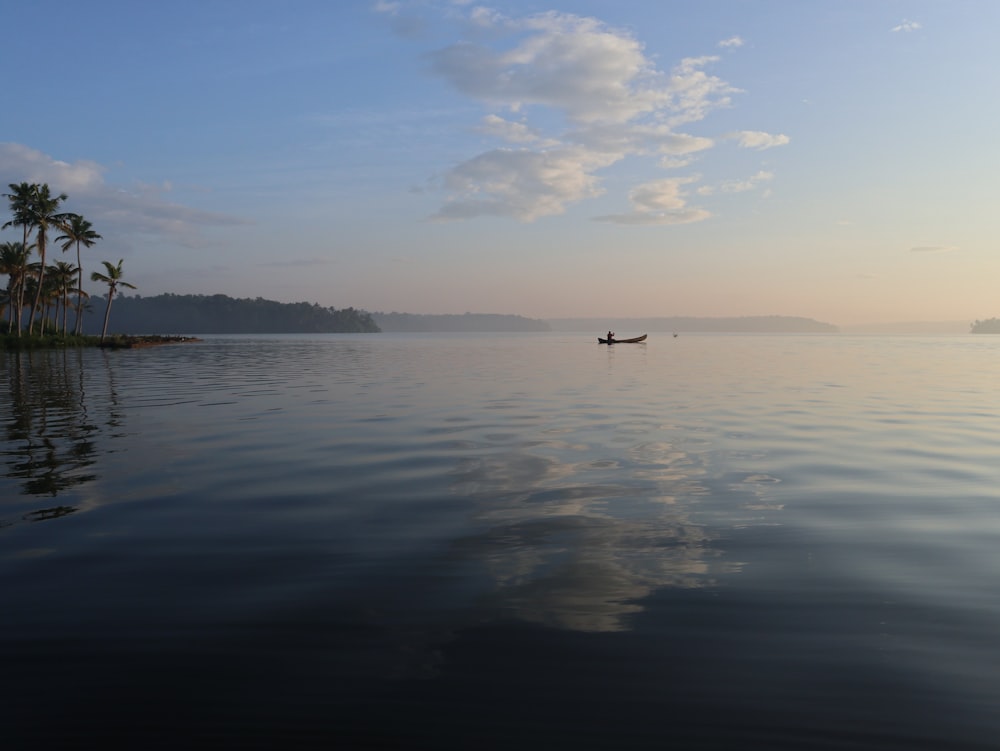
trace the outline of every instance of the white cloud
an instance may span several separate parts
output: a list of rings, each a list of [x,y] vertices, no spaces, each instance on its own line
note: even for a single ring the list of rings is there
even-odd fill
[[[512,217],[524,221],[531,221],[540,217],[563,213],[567,204],[601,195],[593,170],[607,165],[607,158],[579,148],[562,148],[548,151],[515,150],[501,149],[487,152],[467,161],[453,169],[445,176],[444,185],[453,195],[433,218],[446,221],[485,215]]]
[[[496,115],[488,115],[483,120],[478,130],[483,133],[510,143],[524,144],[541,142],[547,146],[557,145],[556,142],[542,139],[538,133],[523,123],[509,121]]]
[[[696,58],[685,58],[671,71],[670,82],[671,101],[670,106],[672,113],[668,120],[671,125],[694,122],[704,119],[711,111],[731,105],[730,94],[740,92],[719,78],[708,74],[701,70],[708,65],[717,61],[718,57],[710,56]]]
[[[773,180],[774,174],[770,172],[760,171],[751,177],[741,180],[729,180],[721,182],[718,187],[704,186],[698,189],[697,194],[705,196],[712,195],[716,193],[737,193],[746,192],[757,188],[760,184]]]
[[[915,253],[925,253],[932,254],[956,252],[959,248],[956,246],[918,246],[910,248],[910,252]]]
[[[762,171],[744,180],[734,180],[724,181],[720,187],[721,192],[726,193],[738,193],[745,192],[756,189],[762,182],[768,182],[774,179],[773,173]]]
[[[904,19],[900,24],[891,28],[891,32],[912,32],[918,30],[922,27],[920,23]]]
[[[432,72],[462,94],[498,110],[482,119],[476,130],[511,148],[498,148],[470,158],[447,172],[441,183],[450,195],[434,219],[466,219],[481,215],[507,216],[527,221],[564,212],[569,204],[600,195],[599,171],[627,158],[654,158],[662,169],[682,168],[716,145],[713,139],[681,130],[705,119],[713,111],[730,106],[737,89],[707,70],[720,59],[713,56],[683,58],[667,72],[659,68],[633,33],[613,27],[595,18],[553,11],[515,18],[483,6],[466,6],[465,2],[449,4],[445,17],[458,21],[463,36],[456,42],[425,55]],[[788,142],[788,137],[744,131],[740,142],[750,148],[762,149]],[[708,212],[676,210],[676,214],[660,211],[657,222],[698,221]],[[719,43],[722,48],[738,48],[744,41],[736,35]],[[399,10],[383,0],[384,12]],[[645,209],[642,221],[650,221],[654,214]]]
[[[652,66],[643,54],[641,45],[629,35],[609,29],[597,20],[562,14],[546,13],[515,22],[508,19],[494,23],[494,30],[507,32],[500,39],[513,38],[508,48],[494,49],[465,40],[428,55],[433,71],[447,80],[461,92],[478,99],[502,106],[533,104],[557,108],[576,122],[625,122],[642,113],[649,112],[664,104],[668,96]],[[480,26],[490,22],[486,17],[479,17]]]
[[[666,157],[681,157],[691,155],[711,148],[715,144],[712,139],[677,132],[665,125],[627,124],[625,125],[593,125],[570,132],[565,135],[566,140],[578,143],[590,149],[616,155],[620,158],[630,155],[656,154]]]
[[[737,141],[741,147],[762,150],[788,144],[791,140],[787,135],[781,134],[772,134],[760,131],[748,131],[740,131],[729,136]]]
[[[106,239],[116,236],[119,243],[123,237],[156,236],[180,245],[195,246],[199,244],[201,230],[210,227],[232,226],[251,222],[240,218],[196,209],[169,202],[163,196],[173,188],[168,181],[158,186],[139,183],[128,190],[108,184],[104,178],[106,168],[94,162],[82,160],[72,163],[61,161],[32,148],[17,143],[0,143],[0,182],[5,190],[9,183],[48,183],[54,193],[67,193],[66,210],[83,214]]]
[[[691,223],[701,221],[710,217],[711,213],[702,208],[688,206],[685,192],[683,188],[686,184],[693,182],[697,178],[668,178],[642,184],[633,188],[629,195],[629,199],[634,209],[629,213],[596,217],[598,221],[629,225],[665,225]]]

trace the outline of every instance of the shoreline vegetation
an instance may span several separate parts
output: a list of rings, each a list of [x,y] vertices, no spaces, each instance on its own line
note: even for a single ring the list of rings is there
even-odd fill
[[[166,335],[127,335],[117,334],[105,336],[103,340],[99,335],[66,335],[59,333],[45,333],[19,337],[14,333],[0,335],[0,351],[23,351],[39,349],[55,349],[96,347],[113,350],[124,349],[134,349],[180,343],[201,342],[199,338],[192,336]]]
[[[56,346],[47,337],[46,331],[65,340],[82,338],[83,313],[89,306],[90,294],[83,289],[82,247],[90,248],[102,237],[82,215],[62,210],[69,196],[65,193],[54,195],[48,183],[8,183],[9,192],[2,195],[8,199],[11,217],[0,229],[21,228],[22,242],[0,242],[0,273],[7,274],[7,284],[0,294],[0,319],[5,309],[8,313],[8,334],[14,338],[31,340],[25,346]],[[121,258],[116,265],[106,260],[101,262],[107,272],[92,271],[89,280],[107,285],[107,293],[99,344],[105,344],[112,302],[120,288],[136,289],[135,285],[124,281]],[[64,253],[76,247],[77,265],[58,260],[52,265],[46,264],[46,251],[51,240],[57,243]],[[70,330],[70,310],[75,311],[71,335]],[[40,260],[31,262],[34,253]],[[35,330],[36,319],[38,323],[37,336]],[[27,312],[27,326],[23,323]]]
[[[119,295],[115,300],[115,331],[122,334],[134,335],[157,331],[182,332],[188,335],[217,334],[332,333],[377,333],[381,330],[368,312],[352,308],[338,309],[305,302],[286,303],[260,298],[233,298],[223,294],[205,295],[184,295],[167,293],[153,296]],[[101,328],[97,312],[87,312],[84,317],[83,330],[93,334]]]
[[[984,320],[976,320],[971,327],[971,333],[978,334],[1000,334],[1000,318],[994,318],[996,317]]]

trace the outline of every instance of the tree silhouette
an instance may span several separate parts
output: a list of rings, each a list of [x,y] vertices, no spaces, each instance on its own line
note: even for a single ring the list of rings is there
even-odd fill
[[[122,279],[123,270],[122,272],[123,259],[120,259],[117,266],[108,261],[102,261],[108,273],[104,274],[96,271],[91,273],[91,280],[97,282],[102,282],[107,284],[109,289],[106,308],[100,342],[104,342],[106,335],[112,302],[116,291],[120,287],[124,287],[132,289],[136,289],[136,287]]]

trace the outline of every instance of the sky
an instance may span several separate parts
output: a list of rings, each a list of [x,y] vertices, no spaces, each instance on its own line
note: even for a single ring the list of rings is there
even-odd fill
[[[85,275],[102,261],[123,259],[124,275],[142,294],[216,294],[410,313],[513,313],[536,318],[795,315],[840,325],[904,321],[968,321],[1000,315],[1000,257],[996,224],[1000,168],[1000,4],[992,0],[520,0],[482,4],[460,0],[175,0],[169,3],[51,1],[6,4],[2,13],[6,70],[0,119],[0,183],[43,182],[68,195],[64,209],[85,215],[103,239],[83,253]],[[3,242],[22,239],[18,228],[0,231]]]

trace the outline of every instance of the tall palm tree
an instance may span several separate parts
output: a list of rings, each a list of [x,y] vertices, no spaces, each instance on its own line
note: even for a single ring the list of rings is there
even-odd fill
[[[3,194],[8,199],[13,218],[2,225],[1,229],[21,225],[23,232],[22,247],[29,248],[27,240],[30,229],[33,225],[33,219],[31,210],[35,193],[38,188],[37,184],[30,184],[26,182],[8,184],[8,188],[12,192]],[[17,332],[19,337],[21,336],[21,308],[23,308],[23,287],[22,287],[17,316],[18,324]]]
[[[13,331],[15,326],[20,333],[24,300],[24,284],[28,269],[28,261],[30,254],[30,248],[26,249],[22,242],[5,242],[0,245],[0,273],[8,274],[7,290],[9,297],[8,302],[10,306],[8,331]]]
[[[62,242],[62,248],[63,252],[67,251],[72,245],[76,245],[78,278],[76,316],[74,332],[78,336],[82,331],[82,308],[83,292],[82,285],[83,273],[81,259],[81,245],[88,248],[92,247],[97,239],[102,239],[101,235],[96,233],[92,228],[92,224],[82,216],[78,214],[71,214],[64,228],[62,235],[57,238],[57,242]]]
[[[35,243],[40,259],[40,271],[37,290],[29,315],[28,330],[30,336],[33,332],[34,319],[41,297],[44,284],[46,247],[48,234],[51,229],[63,229],[70,214],[58,212],[60,204],[69,197],[64,193],[53,196],[47,183],[41,185],[37,185],[33,191],[29,214],[31,223],[35,230]]]
[[[111,306],[114,295],[118,287],[124,287],[132,289],[136,289],[135,285],[125,282],[122,278],[123,270],[122,272],[123,259],[120,259],[117,266],[108,261],[102,261],[107,273],[102,275],[100,272],[92,272],[91,277],[91,281],[107,283],[109,289],[106,309],[100,341],[103,343],[106,336]]]

